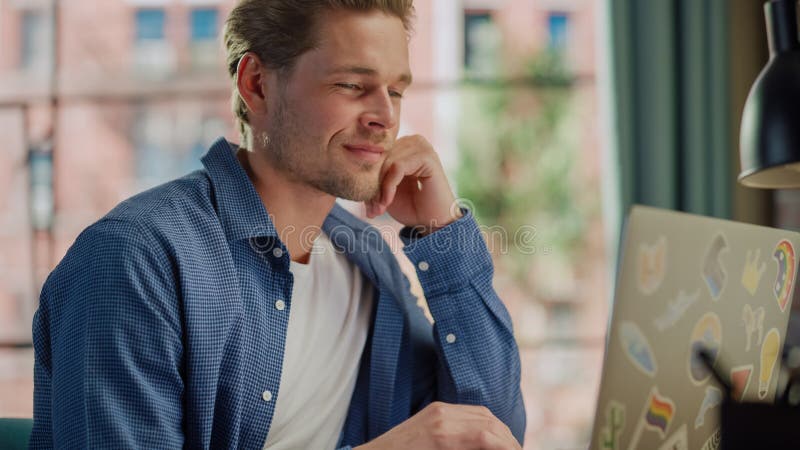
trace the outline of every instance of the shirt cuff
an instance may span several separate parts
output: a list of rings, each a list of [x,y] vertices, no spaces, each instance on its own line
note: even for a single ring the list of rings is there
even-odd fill
[[[449,291],[461,288],[473,278],[476,274],[493,271],[493,263],[482,233],[471,211],[462,208],[463,217],[428,235],[420,237],[411,226],[403,228],[400,232],[400,237],[405,245],[403,251],[415,267],[418,277],[427,297],[443,291]]]

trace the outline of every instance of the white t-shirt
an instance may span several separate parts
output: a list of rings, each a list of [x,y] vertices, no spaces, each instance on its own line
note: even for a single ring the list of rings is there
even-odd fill
[[[344,254],[336,251],[327,235],[321,234],[314,243],[309,264],[290,263],[294,282],[279,391],[271,425],[264,447],[271,450],[296,449],[335,449],[345,421],[358,373],[361,358],[369,328],[373,301],[373,286],[353,263],[349,262]]]

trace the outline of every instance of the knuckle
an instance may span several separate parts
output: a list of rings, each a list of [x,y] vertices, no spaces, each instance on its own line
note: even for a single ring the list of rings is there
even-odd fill
[[[491,424],[489,429],[495,434],[500,436],[510,434],[510,429],[503,423],[499,421],[496,421]]]
[[[478,444],[482,447],[489,446],[492,442],[492,433],[488,430],[479,430],[478,434],[476,439]]]
[[[429,407],[434,417],[444,417],[446,413],[447,408],[445,403],[441,402],[433,402]]]

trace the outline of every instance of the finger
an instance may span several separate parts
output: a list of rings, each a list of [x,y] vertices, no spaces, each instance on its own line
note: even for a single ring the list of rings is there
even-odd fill
[[[502,436],[497,434],[493,429],[476,429],[472,428],[469,433],[469,440],[466,446],[468,448],[474,448],[484,450],[510,450],[514,448],[512,443]]]
[[[508,426],[494,415],[489,409],[484,406],[478,405],[452,405],[457,412],[463,415],[463,420],[471,422],[474,429],[479,430],[488,430],[501,439],[505,446],[501,448],[514,449],[522,448],[521,447]]]
[[[368,218],[373,218],[377,216],[376,211],[376,204],[375,200],[369,200],[364,202],[366,209],[366,214]]]
[[[450,438],[458,443],[458,448],[469,449],[497,448],[502,449],[521,449],[518,442],[507,426],[493,415],[489,409],[484,406],[475,405],[452,404],[441,402],[433,402],[420,412],[428,417],[423,419],[425,423],[434,423],[439,419],[445,418],[448,425]]]
[[[514,436],[508,431],[496,426],[493,426],[479,431],[476,439],[476,443],[479,448],[495,450],[495,449],[508,450],[521,450],[521,446]]]
[[[494,429],[488,426],[486,420],[474,419],[475,418],[464,420],[462,416],[461,420],[452,417],[447,423],[444,429],[439,429],[438,444],[446,444],[447,448],[455,448],[467,450],[506,450],[513,449],[513,444],[509,442]]]
[[[398,186],[403,179],[414,169],[414,161],[410,161],[407,159],[405,160],[396,161],[387,171],[383,180],[381,188],[381,197],[379,202],[380,206],[388,207],[392,202]]]

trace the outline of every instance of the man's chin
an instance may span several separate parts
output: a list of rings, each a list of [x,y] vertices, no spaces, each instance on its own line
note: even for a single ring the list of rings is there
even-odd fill
[[[347,174],[337,178],[327,178],[317,183],[313,183],[317,189],[333,196],[347,200],[358,202],[364,202],[374,198],[379,192],[380,185],[376,175],[360,173],[362,174]]]
[[[338,197],[348,200],[358,202],[366,202],[376,197],[378,193],[378,189],[371,189],[359,190],[355,189],[349,192],[342,192],[343,195],[338,195]]]

